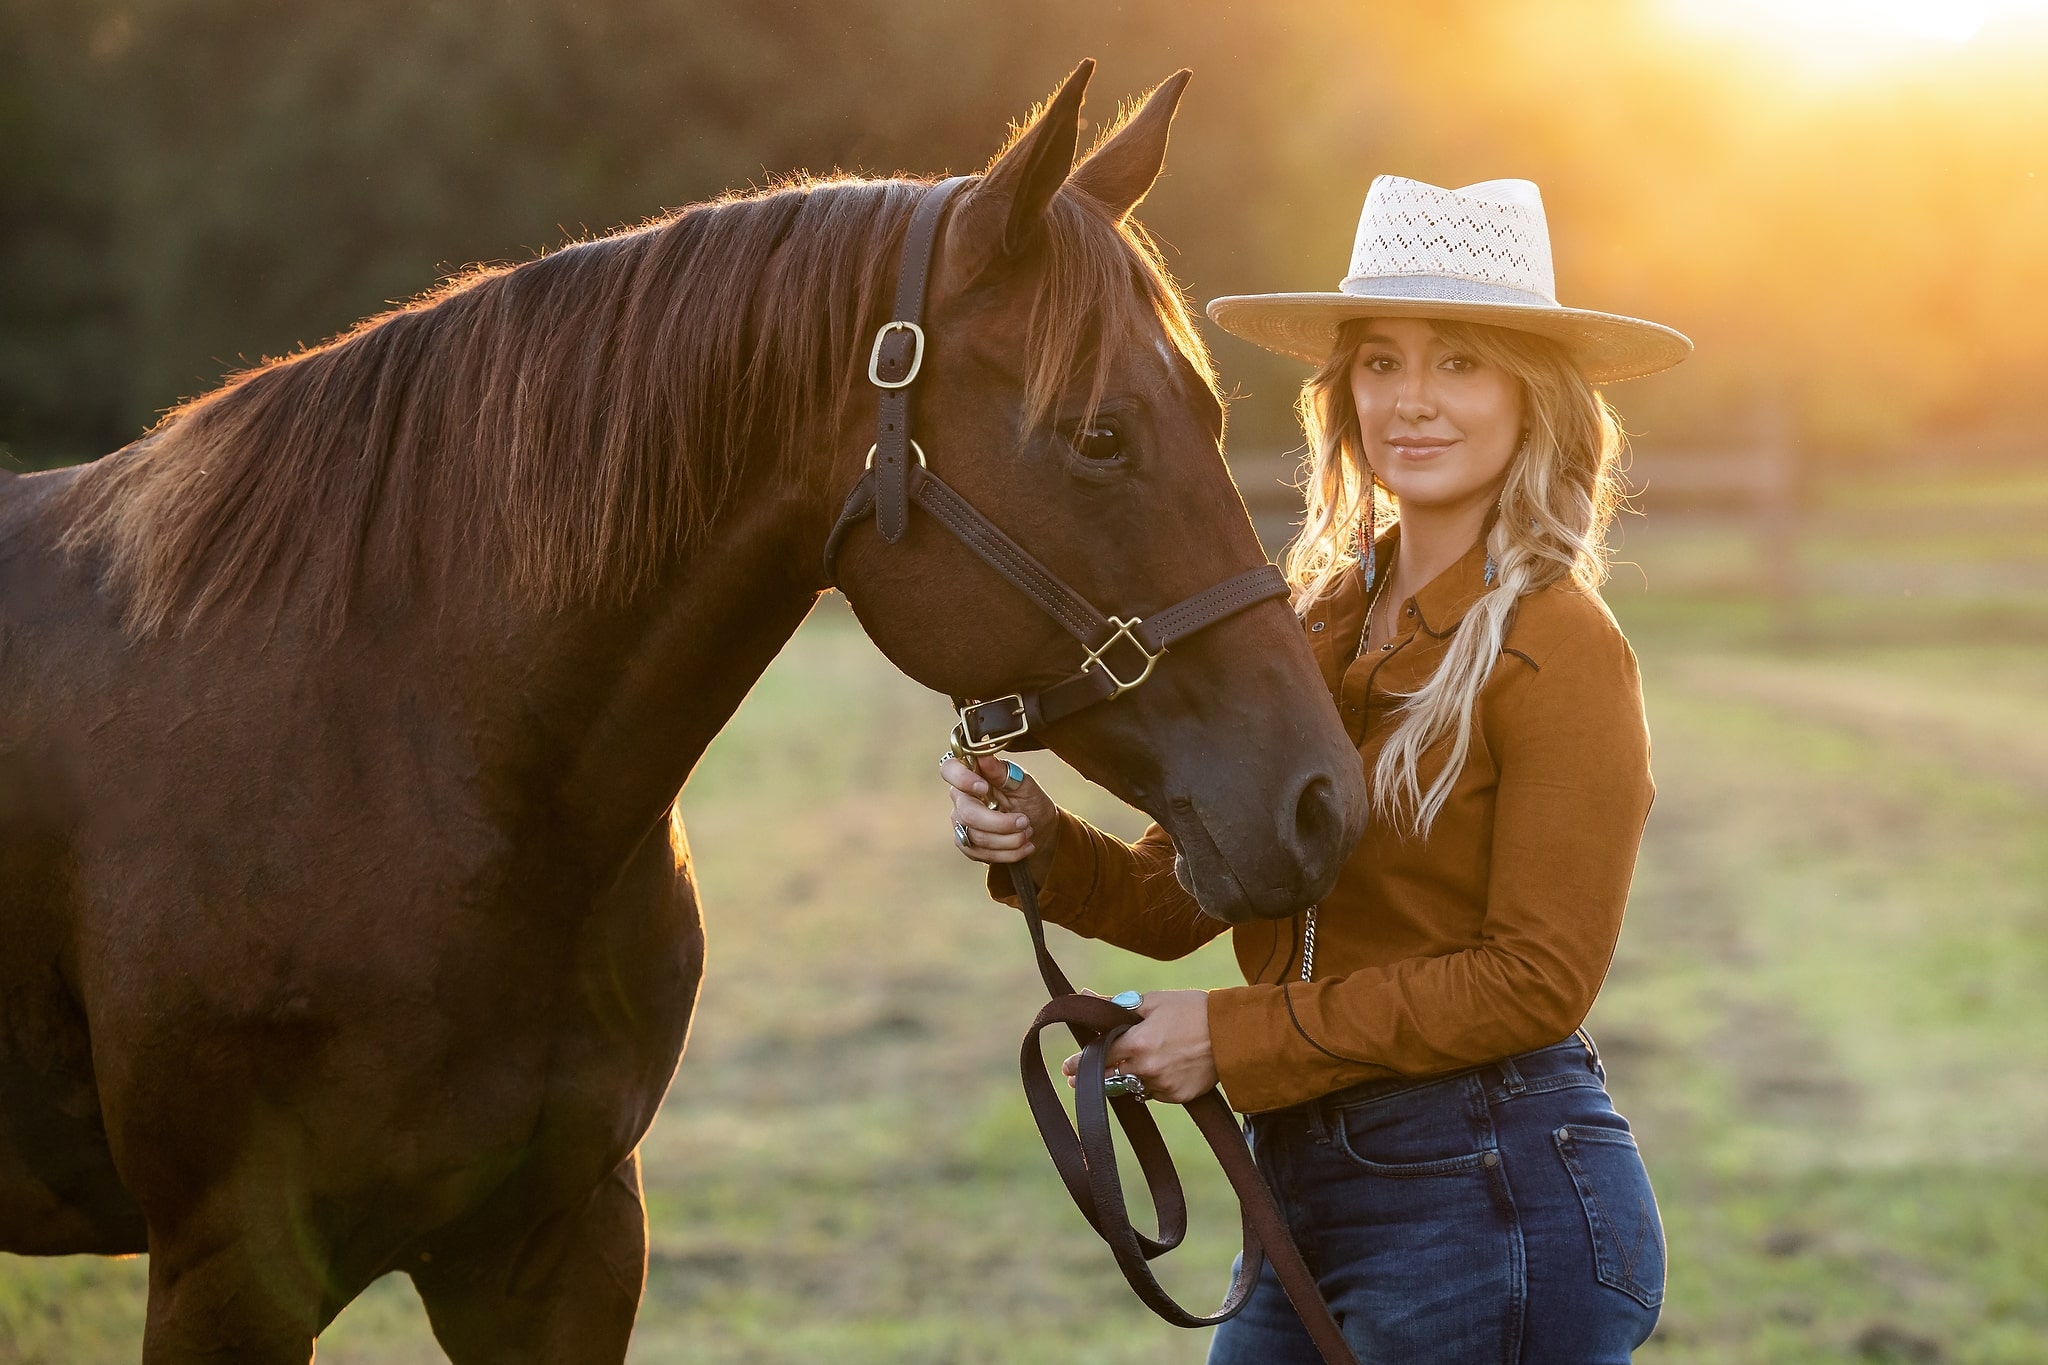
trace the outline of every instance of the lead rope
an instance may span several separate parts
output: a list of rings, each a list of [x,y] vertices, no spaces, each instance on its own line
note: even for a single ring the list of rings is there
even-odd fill
[[[1058,1174],[1079,1211],[1108,1246],[1131,1288],[1146,1306],[1168,1322],[1188,1328],[1214,1326],[1236,1315],[1245,1306],[1267,1260],[1326,1365],[1358,1365],[1299,1251],[1224,1097],[1215,1086],[1182,1106],[1215,1155],[1239,1200],[1244,1247],[1229,1290],[1214,1314],[1199,1317],[1183,1308],[1159,1284],[1146,1263],[1179,1246],[1187,1229],[1187,1205],[1178,1174],[1146,1102],[1132,1095],[1106,1096],[1107,1052],[1142,1016],[1110,1000],[1076,992],[1046,944],[1036,886],[1024,861],[1009,865],[1009,875],[1026,922],[1039,972],[1051,998],[1034,1018],[1020,1049],[1020,1070],[1029,1108]],[[1155,1209],[1158,1231],[1149,1237],[1134,1227],[1123,1194],[1109,1122],[1112,1111],[1132,1148]],[[1044,1030],[1064,1024],[1082,1048],[1074,1082],[1075,1114],[1070,1124],[1040,1045]]]

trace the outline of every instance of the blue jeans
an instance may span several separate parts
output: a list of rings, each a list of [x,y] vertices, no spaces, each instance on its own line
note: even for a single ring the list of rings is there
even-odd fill
[[[1365,1365],[1602,1365],[1626,1362],[1656,1324],[1664,1286],[1664,1240],[1654,1195],[1629,1126],[1611,1104],[1597,1052],[1583,1032],[1564,1042],[1442,1078],[1370,1082],[1248,1120],[1247,1129],[1260,1167],[1353,1351]],[[1320,1358],[1268,1265],[1244,1311],[1215,1330],[1208,1365],[1316,1365]]]

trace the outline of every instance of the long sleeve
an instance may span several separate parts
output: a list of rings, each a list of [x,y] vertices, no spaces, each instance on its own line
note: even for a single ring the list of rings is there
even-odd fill
[[[1079,933],[1157,959],[1175,959],[1189,954],[1226,930],[1229,926],[1203,913],[1174,876],[1175,848],[1161,826],[1152,823],[1136,844],[1127,843],[1062,809],[1052,864],[1037,899],[1044,918]],[[1016,906],[1007,866],[989,865],[988,886],[992,898]]]
[[[1250,1113],[1292,1104],[1362,1080],[1394,1074],[1420,1076],[1457,1069],[1556,1042],[1580,1025],[1593,1002],[1612,956],[1653,788],[1636,662],[1626,643],[1603,617],[1533,657],[1504,655],[1481,701],[1482,735],[1496,774],[1483,917],[1471,942],[1437,954],[1414,956],[1308,983],[1258,984],[1210,992],[1209,1014],[1218,1068],[1234,1107]]]

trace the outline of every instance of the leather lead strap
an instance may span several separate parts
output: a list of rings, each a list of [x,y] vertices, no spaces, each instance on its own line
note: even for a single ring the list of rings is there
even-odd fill
[[[1140,1016],[1101,997],[1077,994],[1047,947],[1035,887],[1025,863],[1013,863],[1010,874],[1050,999],[1035,1017],[1020,1047],[1020,1069],[1029,1109],[1064,1186],[1086,1220],[1107,1243],[1128,1283],[1146,1306],[1168,1322],[1191,1328],[1217,1325],[1243,1309],[1267,1260],[1326,1365],[1357,1365],[1260,1172],[1226,1100],[1214,1087],[1183,1106],[1209,1145],[1240,1202],[1243,1253],[1230,1288],[1216,1310],[1205,1317],[1188,1312],[1161,1287],[1146,1263],[1179,1245],[1187,1232],[1186,1201],[1178,1174],[1145,1102],[1129,1097],[1108,1098],[1102,1090],[1108,1052]],[[1158,1229],[1151,1237],[1134,1228],[1124,1199],[1109,1122],[1112,1113],[1125,1133],[1157,1213]],[[1075,1117],[1070,1125],[1039,1041],[1043,1031],[1063,1023],[1083,1046],[1074,1085]]]
[[[948,201],[969,177],[952,177],[932,187],[919,202],[911,217],[902,247],[892,321],[908,327],[888,329],[876,339],[869,377],[883,379],[877,413],[877,437],[874,458],[877,527],[885,542],[895,544],[903,535],[908,523],[908,472],[910,464],[911,401],[914,381],[923,359],[922,315],[938,228]]]

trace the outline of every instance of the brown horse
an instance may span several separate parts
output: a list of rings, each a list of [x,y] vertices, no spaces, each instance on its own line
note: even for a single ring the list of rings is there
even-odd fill
[[[150,1254],[145,1361],[305,1362],[322,1327],[376,1276],[407,1271],[454,1361],[619,1361],[643,1286],[646,1239],[635,1150],[675,1072],[700,978],[703,938],[686,847],[668,812],[693,764],[825,588],[820,550],[872,439],[876,397],[862,376],[920,181],[799,181],[466,279],[320,347],[247,372],[96,465],[0,483],[0,1250]],[[933,279],[917,434],[937,472],[1093,601],[1152,612],[1263,560],[1219,453],[1222,412],[1185,306],[1129,213],[1156,178],[1185,72],[1074,166],[1085,65],[950,210]],[[1292,616],[1269,601],[1178,645],[1143,689],[1055,725],[1053,748],[1173,831],[1203,906],[1227,920],[1292,913],[1328,887],[1363,824],[1362,776]],[[839,575],[878,647],[920,683],[972,698],[1071,673],[1074,643],[942,529],[917,518],[897,545],[860,530],[840,550]]]

